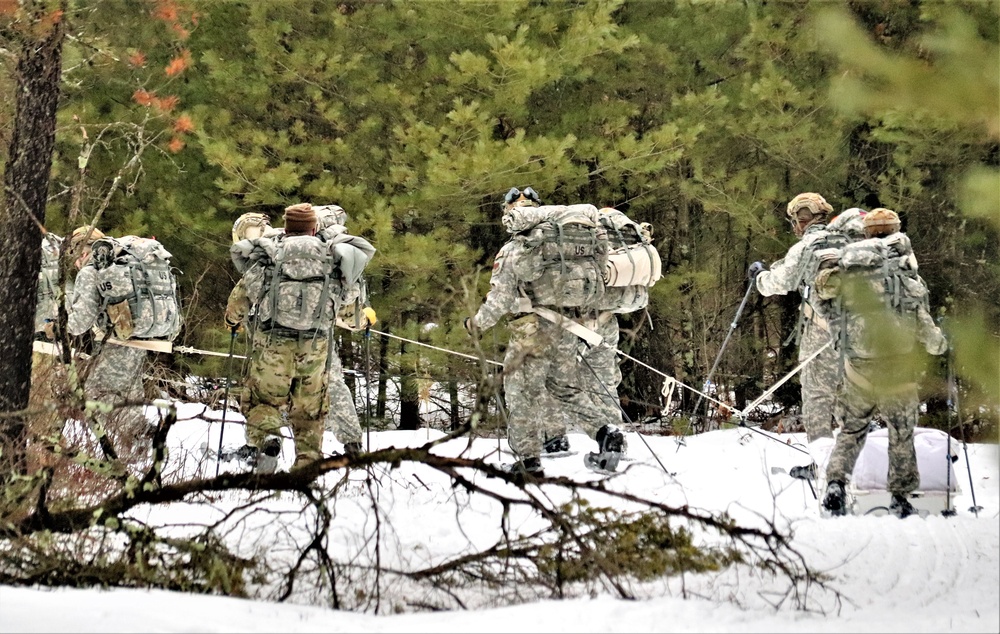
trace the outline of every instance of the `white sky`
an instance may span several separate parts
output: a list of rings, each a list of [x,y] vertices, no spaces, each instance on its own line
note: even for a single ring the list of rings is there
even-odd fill
[[[679,579],[636,602],[617,600],[610,591],[595,597],[533,603],[506,608],[389,615],[357,614],[318,607],[160,591],[27,588],[0,586],[0,632],[782,632],[1000,632],[1000,498],[997,445],[968,445],[970,476],[961,444],[954,468],[960,491],[951,496],[958,515],[899,518],[873,515],[822,518],[807,485],[780,472],[805,463],[801,434],[774,435],[733,429],[692,436],[680,447],[672,437],[651,437],[628,433],[629,459],[609,485],[674,506],[684,504],[711,511],[728,510],[739,523],[759,526],[762,516],[793,533],[793,544],[809,566],[830,576],[830,586],[842,595],[811,589],[809,611],[796,610],[779,595],[787,585],[743,570],[713,575],[687,575],[683,581],[692,598],[682,599]],[[452,552],[459,540],[495,534],[499,513],[463,513],[460,528],[447,525],[456,517],[448,501],[453,489],[442,475],[421,465],[403,464],[399,469],[375,471],[385,510],[393,523],[398,547],[403,551]],[[582,455],[597,445],[581,433],[569,435],[575,455],[544,459],[546,474],[590,480],[599,477],[582,466]],[[201,419],[183,420],[171,433],[172,456],[218,442],[218,424],[208,427]],[[416,446],[441,435],[437,431],[371,433],[371,446]],[[441,445],[437,451],[449,455],[483,456],[498,449],[495,440],[477,440],[471,450],[463,440]],[[227,414],[226,446],[236,446],[243,440],[239,415]],[[199,510],[180,506],[154,516],[180,523]],[[327,433],[325,450],[338,452],[340,445]],[[551,484],[543,491],[558,501],[563,491]],[[349,478],[362,484],[367,472],[355,470]],[[971,511],[973,491],[981,510],[977,518]],[[193,406],[184,405],[180,418],[190,418]],[[650,448],[673,475],[665,474]],[[289,443],[282,459],[291,461]],[[201,466],[214,473],[214,461]],[[344,474],[327,475],[329,484]],[[493,478],[490,486],[509,487]],[[181,468],[198,468],[190,459]]]

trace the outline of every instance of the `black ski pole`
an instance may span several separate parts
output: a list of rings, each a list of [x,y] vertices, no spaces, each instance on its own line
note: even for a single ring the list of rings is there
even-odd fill
[[[742,313],[749,298],[755,286],[754,280],[752,278],[744,296],[738,308],[725,338],[707,376],[703,385],[703,391],[707,392],[711,383],[712,378],[731,337],[737,326]],[[703,400],[703,394],[699,394],[698,398],[692,412],[686,432],[691,429],[691,421],[697,417],[700,406]]]
[[[946,516],[956,515],[956,511],[951,508],[951,475],[952,467],[951,442],[956,418],[953,404],[954,392],[954,382],[955,380],[951,355],[951,347],[949,342],[946,361],[947,365],[947,392],[948,390],[947,402],[949,410],[948,415],[949,422],[947,435],[946,464],[946,508],[942,514]]]
[[[950,410],[949,417],[953,414],[957,418],[959,427],[962,435],[963,447],[973,505],[969,510],[973,512],[977,518],[980,508],[977,503],[971,470],[971,466],[969,462],[965,428],[962,421],[959,398],[959,391],[957,377],[955,374],[953,364],[953,350],[949,340],[947,363],[948,361],[949,387],[949,404]],[[950,448],[948,458],[950,459]]]
[[[226,385],[224,390],[223,411],[221,422],[219,443],[216,458],[216,478],[219,475],[222,458],[224,433],[227,411],[228,413],[228,398],[230,390],[232,363],[234,352],[235,342],[237,337],[239,325],[231,328],[231,338],[226,365],[225,377]]]
[[[366,451],[370,452],[370,435],[371,431],[370,416],[371,405],[370,400],[370,378],[371,371],[370,356],[371,324],[366,318],[366,324],[364,337],[365,341],[365,417],[366,439]]]

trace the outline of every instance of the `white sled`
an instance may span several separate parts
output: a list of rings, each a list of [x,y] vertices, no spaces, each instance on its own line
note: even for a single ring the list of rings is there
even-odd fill
[[[953,464],[958,455],[958,443],[952,440],[950,456],[948,434],[940,430],[917,427],[914,431],[914,441],[920,478],[919,488],[910,494],[909,501],[922,515],[953,513],[956,494],[960,492]],[[887,489],[888,463],[888,430],[878,429],[869,433],[864,447],[859,455],[850,481],[846,487],[849,499],[849,508],[854,515],[874,515],[887,514],[892,497]],[[825,468],[834,442],[830,439],[827,446],[812,444],[810,449],[819,464]],[[820,505],[825,494],[826,482],[824,477],[817,492]]]

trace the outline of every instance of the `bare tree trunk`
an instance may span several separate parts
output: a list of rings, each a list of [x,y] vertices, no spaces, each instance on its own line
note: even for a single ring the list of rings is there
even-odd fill
[[[460,419],[459,389],[457,380],[448,380],[448,388],[450,408],[449,413],[449,429],[453,431],[461,428],[464,423]]]
[[[419,407],[419,388],[416,381],[416,375],[413,368],[403,367],[401,363],[400,382],[400,415],[399,430],[418,430],[421,426]],[[400,359],[405,358],[406,344],[401,342],[400,349]]]
[[[41,235],[40,227],[44,225],[54,142],[65,30],[63,15],[67,3],[39,1],[26,3],[25,12],[31,14],[30,27],[21,32],[22,39],[17,66],[16,112],[4,177],[5,212],[0,219],[0,316],[0,415],[0,448],[3,452],[3,463],[0,467],[0,480],[26,471],[26,421],[22,415],[9,415],[27,408],[29,400],[36,292],[41,259],[40,247]]]
[[[388,338],[382,336],[379,349],[379,365],[378,386],[376,410],[376,419],[382,420],[386,419],[387,396],[387,383],[389,375],[388,370]]]

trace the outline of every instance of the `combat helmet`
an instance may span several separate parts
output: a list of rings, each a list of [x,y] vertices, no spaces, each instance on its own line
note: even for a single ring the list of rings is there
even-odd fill
[[[797,194],[787,205],[786,212],[790,222],[796,235],[801,236],[809,226],[821,220],[825,219],[827,215],[833,212],[833,207],[819,194],[811,192]]]
[[[234,244],[244,239],[261,237],[271,228],[270,219],[266,214],[253,212],[249,212],[242,215],[234,222],[232,230],[232,239]]]
[[[892,210],[885,208],[876,208],[866,214],[864,218],[864,230],[867,238],[876,237],[889,235],[900,230],[901,222],[897,213]]]

